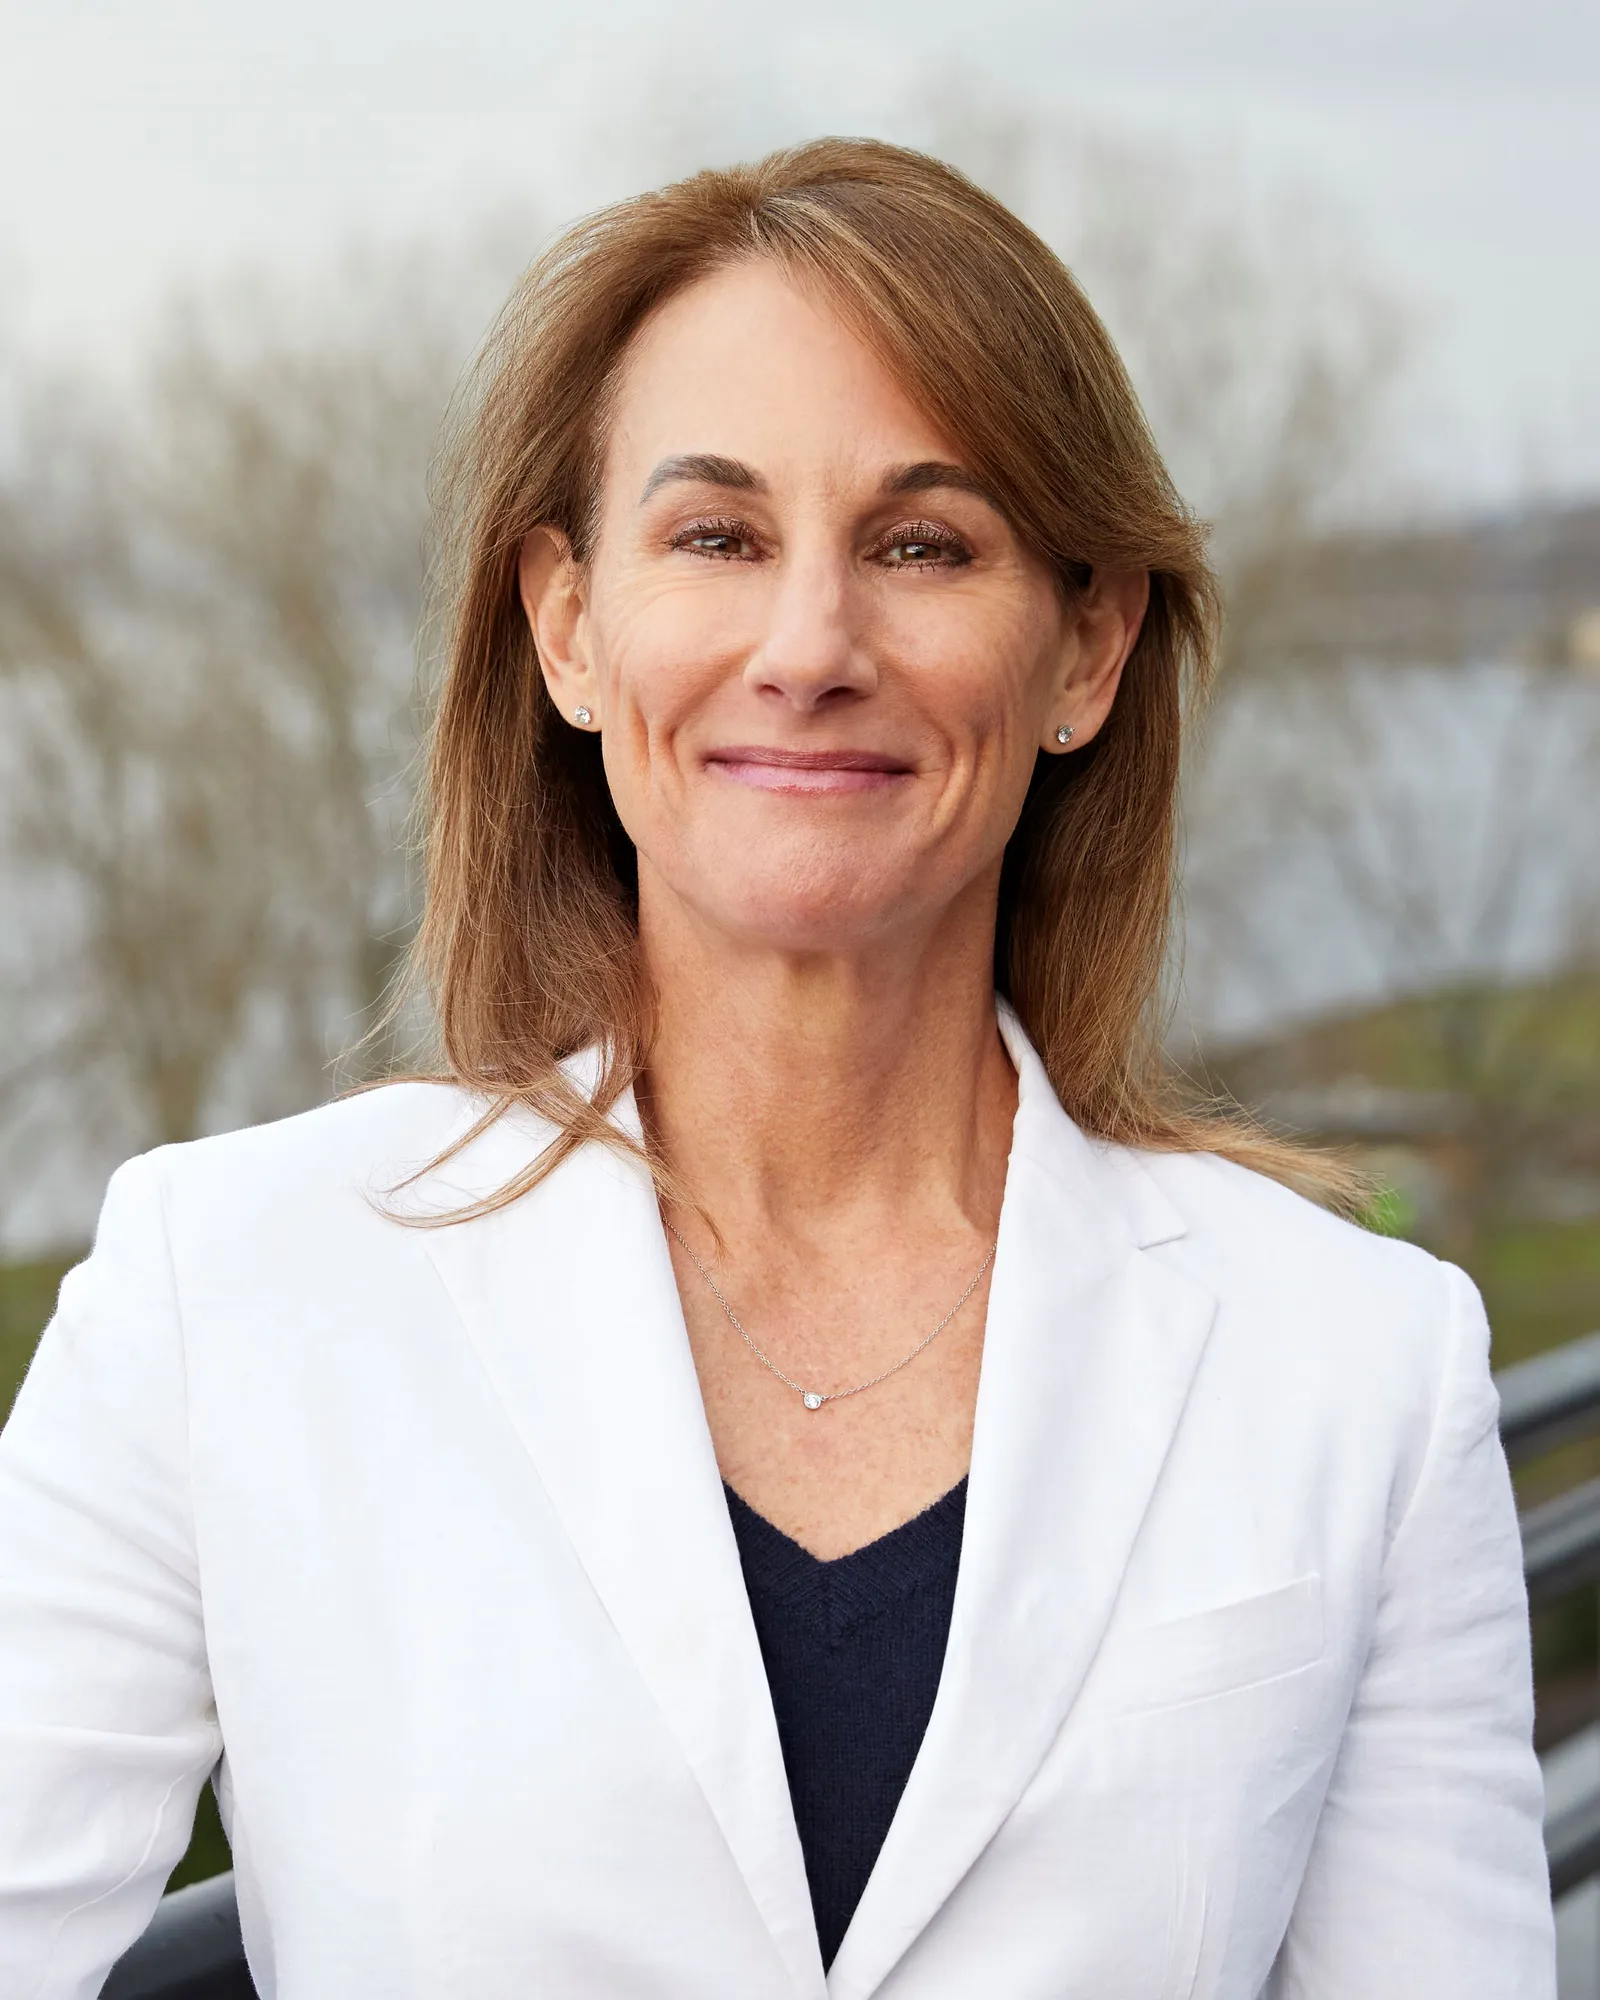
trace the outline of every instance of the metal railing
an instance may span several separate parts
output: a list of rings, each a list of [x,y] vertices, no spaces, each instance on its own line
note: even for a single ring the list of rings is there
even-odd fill
[[[1496,1378],[1501,1400],[1501,1435],[1513,1466],[1600,1431],[1600,1333],[1594,1333],[1504,1371]],[[1600,1479],[1592,1479],[1553,1499],[1525,1510],[1520,1520],[1530,1605],[1537,1608],[1600,1581]],[[1553,1893],[1558,1897],[1600,1872],[1600,1792],[1598,1788],[1546,1822],[1546,1843]]]
[[[243,1950],[232,1872],[165,1895],[147,1931],[115,1967],[102,1990],[101,2000],[257,2000]]]
[[[120,1962],[103,1990],[102,2000],[253,2000],[254,1992],[245,1964],[231,1873],[165,1896],[148,1931]],[[1513,1466],[1600,1430],[1600,1336],[1598,1332],[1504,1371],[1496,1378],[1501,1400],[1501,1435]],[[1524,1564],[1531,1605],[1537,1607],[1600,1581],[1600,1478],[1522,1513]],[[1600,1787],[1548,1822],[1546,1839],[1553,1893],[1558,1897],[1600,1872],[1600,1792]]]
[[[1495,1376],[1501,1404],[1501,1437],[1513,1466],[1600,1429],[1600,1331],[1563,1344]]]

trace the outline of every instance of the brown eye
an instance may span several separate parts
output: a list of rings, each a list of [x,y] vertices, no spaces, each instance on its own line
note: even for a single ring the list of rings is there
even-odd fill
[[[671,545],[675,550],[681,550],[716,559],[742,561],[752,560],[758,552],[754,538],[739,523],[707,521],[689,525],[673,538]]]
[[[955,567],[970,560],[969,552],[957,538],[945,531],[936,530],[930,525],[917,524],[897,531],[882,545],[880,559],[889,567],[925,568],[932,566]]]

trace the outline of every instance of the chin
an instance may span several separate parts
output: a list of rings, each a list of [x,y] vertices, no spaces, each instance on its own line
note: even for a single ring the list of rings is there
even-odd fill
[[[839,953],[863,948],[885,935],[909,901],[903,883],[885,881],[858,859],[835,869],[760,868],[749,872],[742,881],[730,882],[725,876],[718,884],[715,898],[700,904],[706,917],[743,943],[781,951]]]

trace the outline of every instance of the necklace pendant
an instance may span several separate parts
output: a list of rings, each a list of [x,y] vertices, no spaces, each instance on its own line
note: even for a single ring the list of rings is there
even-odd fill
[[[803,1392],[802,1400],[806,1409],[814,1411],[821,1407],[825,1400],[822,1393],[814,1391]]]

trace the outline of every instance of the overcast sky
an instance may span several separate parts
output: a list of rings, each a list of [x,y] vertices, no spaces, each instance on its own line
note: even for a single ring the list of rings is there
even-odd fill
[[[1534,489],[1600,490],[1600,3],[1588,0],[990,0],[920,0],[890,8],[817,0],[778,15],[770,6],[597,0],[558,9],[526,0],[275,0],[266,8],[199,0],[5,0],[0,17],[0,266],[12,322],[38,341],[108,355],[130,346],[149,310],[177,284],[244,261],[298,261],[352,234],[427,231],[513,201],[557,217],[622,190],[635,156],[627,140],[644,107],[747,148],[832,128],[901,136],[910,82],[935,72],[1063,121],[1155,139],[1193,154],[1195,169],[1320,185],[1348,210],[1384,279],[1411,302],[1420,338],[1410,449],[1443,495],[1466,504],[1507,501]]]

